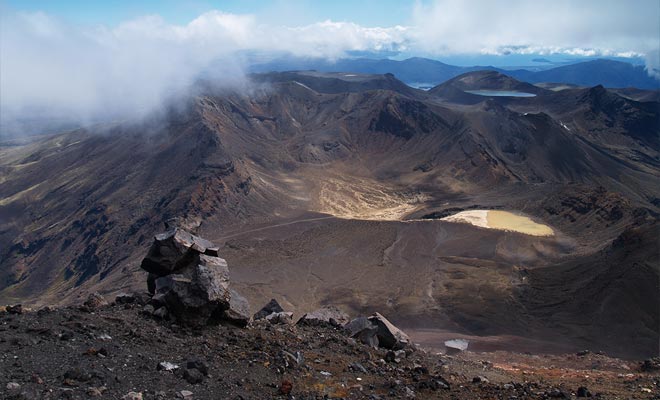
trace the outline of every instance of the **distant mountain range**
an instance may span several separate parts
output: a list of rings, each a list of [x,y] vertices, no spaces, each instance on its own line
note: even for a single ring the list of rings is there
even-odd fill
[[[430,59],[416,57],[400,61],[387,59],[370,59],[366,58],[340,59],[334,62],[323,59],[284,58],[250,66],[251,72],[261,72],[303,70],[316,70],[322,72],[353,72],[369,74],[394,74],[397,78],[410,85],[431,87],[468,72],[482,70],[494,70],[528,83],[558,82],[589,87],[599,85],[611,88],[624,88],[633,87],[643,89],[660,89],[660,81],[648,75],[644,67],[620,61],[602,59],[561,66],[541,71],[531,71],[526,69],[506,70],[490,66],[477,66],[465,67],[450,65]]]

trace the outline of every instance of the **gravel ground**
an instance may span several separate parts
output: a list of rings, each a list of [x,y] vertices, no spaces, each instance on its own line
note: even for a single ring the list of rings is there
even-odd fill
[[[105,399],[260,399],[269,398],[314,399],[335,398],[358,399],[410,398],[465,399],[525,399],[572,398],[587,391],[594,397],[606,399],[660,398],[659,371],[641,372],[638,362],[618,360],[598,354],[545,356],[504,353],[465,353],[453,357],[416,349],[394,354],[382,349],[373,349],[348,337],[342,329],[325,326],[271,325],[266,322],[255,323],[244,329],[228,326],[212,326],[201,329],[190,329],[143,314],[141,305],[135,303],[106,306],[91,312],[80,308],[45,309],[12,314],[0,308],[0,397],[4,399],[86,399],[94,397]]]

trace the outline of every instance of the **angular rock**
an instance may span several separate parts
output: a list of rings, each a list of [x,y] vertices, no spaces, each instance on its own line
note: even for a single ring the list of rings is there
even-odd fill
[[[407,334],[406,334],[395,326],[383,316],[379,313],[375,313],[369,317],[369,321],[377,325],[378,329],[376,334],[380,347],[396,350],[402,349],[410,345],[410,340]]]
[[[143,400],[143,396],[141,392],[133,392],[131,391],[122,397],[122,400]]]
[[[365,317],[359,317],[354,319],[343,327],[349,332],[350,337],[354,338],[367,345],[375,348],[379,346],[379,341],[377,336],[378,326]]]
[[[206,240],[191,234],[180,228],[174,228],[164,233],[156,235],[153,243],[147,255],[142,261],[141,268],[158,276],[163,276],[171,274],[185,268],[192,263],[197,255],[204,254],[214,257],[218,255],[218,248],[212,243]]]
[[[241,327],[247,326],[250,320],[249,305],[248,301],[236,291],[230,288],[229,308],[223,311],[223,315],[222,319],[227,321],[232,324]]]
[[[579,387],[576,393],[576,397],[592,397],[592,393],[586,387],[582,386],[583,387]]]
[[[302,325],[311,325],[315,326],[320,325],[329,325],[337,327],[342,326],[349,322],[349,318],[348,315],[335,306],[326,306],[309,313],[305,314],[298,320],[297,324]]]
[[[218,248],[208,241],[191,234],[180,228],[173,228],[167,232],[157,235],[147,255],[143,260],[141,267],[149,273],[147,280],[148,291],[152,294],[150,303],[155,310],[153,315],[161,318],[165,318],[165,311],[180,323],[195,325],[204,325],[221,320],[226,320],[236,325],[244,327],[249,321],[249,305],[246,299],[236,292],[229,290],[229,271],[226,261],[218,256]]]
[[[270,315],[270,314],[275,313],[283,312],[284,310],[280,305],[275,299],[271,299],[261,310],[254,314],[253,319],[256,320],[263,319]]]
[[[135,302],[137,297],[133,294],[125,293],[120,293],[120,294],[116,296],[115,301],[118,304],[130,304]]]
[[[291,312],[275,312],[268,315],[265,319],[268,321],[272,324],[292,324],[293,322],[293,313]]]
[[[391,350],[387,352],[384,358],[385,361],[389,363],[395,362],[398,363],[400,362],[400,359],[396,357],[396,355],[394,351]]]
[[[469,343],[467,340],[461,339],[452,339],[444,342],[447,354],[456,354],[461,352],[467,350]]]
[[[167,308],[164,306],[163,306],[154,311],[153,311],[152,315],[156,318],[161,319],[165,319],[167,318],[169,314]]]
[[[166,293],[159,293],[154,295],[153,295],[149,303],[150,304],[156,308],[166,305]]]
[[[171,313],[179,320],[198,325],[206,324],[215,311],[228,309],[230,300],[229,283],[229,272],[225,260],[215,257],[200,255],[197,264],[190,277],[178,274],[174,274],[156,279],[156,294],[164,294],[164,302]]]
[[[348,368],[356,372],[360,372],[364,374],[368,374],[369,373],[368,371],[362,364],[355,362],[356,363],[351,363]]]
[[[180,398],[186,400],[192,400],[193,398],[193,392],[187,390],[183,390],[177,393],[177,398]]]
[[[204,374],[202,374],[199,370],[195,369],[186,369],[183,374],[183,378],[189,383],[192,384],[197,384],[203,382],[204,378]]]
[[[5,311],[10,314],[22,314],[23,312],[23,308],[21,304],[17,304],[15,305],[9,305],[5,307]]]
[[[163,370],[164,371],[173,371],[179,368],[179,366],[173,363],[167,361],[163,361],[158,364],[157,369],[159,371]]]
[[[96,310],[100,308],[108,305],[108,303],[100,293],[96,292],[91,294],[83,304],[84,308],[90,311]]]

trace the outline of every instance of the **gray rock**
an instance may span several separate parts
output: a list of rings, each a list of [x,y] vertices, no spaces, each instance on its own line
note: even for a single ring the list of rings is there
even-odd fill
[[[83,307],[89,311],[93,311],[108,305],[108,303],[100,293],[96,292],[89,295],[87,299],[83,304]]]
[[[375,313],[369,317],[369,321],[378,326],[378,330],[376,334],[380,347],[396,350],[402,349],[410,345],[410,340],[407,334],[406,334],[395,326],[379,313]]]
[[[180,369],[178,365],[167,361],[163,361],[158,364],[157,369],[159,371],[166,371],[171,372],[177,369]]]
[[[162,319],[166,319],[169,314],[167,308],[164,306],[161,307],[157,309],[158,310],[153,311],[152,315],[157,318]]]
[[[335,306],[326,306],[309,313],[305,314],[298,320],[297,324],[302,325],[324,325],[328,324],[337,327],[342,326],[349,322],[349,318],[348,315]]]
[[[375,348],[380,344],[377,336],[378,326],[365,317],[359,317],[354,319],[344,326],[344,327],[348,332],[351,337],[365,344]]]
[[[153,243],[147,255],[143,260],[141,264],[141,268],[158,276],[165,276],[186,268],[192,263],[197,255],[205,254],[214,257],[218,255],[218,247],[208,241],[179,228],[174,228],[164,233],[156,235]]]
[[[469,345],[469,341],[462,339],[452,339],[444,342],[447,354],[456,354],[461,352],[467,350]]]
[[[192,400],[193,398],[193,392],[187,390],[183,390],[177,393],[177,398],[183,399],[186,400]]]
[[[162,234],[157,235],[147,255],[142,262],[141,267],[148,272],[147,284],[149,291],[152,295],[150,303],[155,309],[155,315],[165,307],[169,314],[181,324],[203,325],[220,320],[226,320],[236,325],[244,327],[249,323],[249,305],[246,299],[236,292],[229,289],[229,271],[226,261],[218,256],[219,248],[208,241],[179,228],[174,228]]]
[[[11,391],[16,391],[20,390],[21,387],[20,384],[19,384],[15,382],[8,382],[6,386],[7,391],[13,392]]]
[[[153,305],[148,304],[143,307],[142,312],[143,313],[147,315],[151,315],[154,313],[155,309]]]
[[[356,372],[360,372],[364,374],[368,374],[368,373],[367,369],[361,364],[356,362],[351,364],[350,363],[349,368],[352,370]]]
[[[229,309],[224,310],[223,319],[234,325],[241,327],[247,326],[250,320],[249,305],[248,301],[236,291],[230,288],[230,292]]]
[[[293,322],[293,313],[291,312],[273,312],[265,318],[268,321],[272,324],[292,324]]]
[[[283,312],[284,310],[280,305],[275,299],[271,299],[261,310],[254,314],[253,319],[256,320],[263,319],[270,315],[270,314],[275,313]]]
[[[189,277],[179,274],[174,274],[156,279],[156,295],[163,294],[163,300],[169,310],[177,319],[187,323],[198,325],[206,324],[214,313],[224,310],[229,308],[230,299],[229,284],[229,273],[226,261],[218,257],[199,255],[196,266]]]

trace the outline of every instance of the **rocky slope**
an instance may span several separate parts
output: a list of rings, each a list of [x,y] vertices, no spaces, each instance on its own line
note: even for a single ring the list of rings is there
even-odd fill
[[[406,350],[394,357],[389,350],[370,347],[351,338],[341,329],[330,326],[274,325],[268,322],[256,323],[245,329],[222,325],[200,329],[191,329],[173,322],[159,320],[144,313],[142,304],[117,302],[90,312],[76,307],[17,313],[0,312],[0,395],[6,399],[80,399],[97,398],[128,399],[250,399],[277,398],[318,399],[322,398],[371,399],[397,398],[444,399],[523,398],[534,399],[586,397],[588,393],[602,399],[630,398],[651,399],[660,391],[658,370],[643,371],[638,362],[628,362],[597,354],[532,357],[518,354],[481,354],[468,352],[457,356],[440,355],[422,350]]]
[[[575,325],[581,309],[568,298],[583,290],[592,293],[585,276],[593,275],[594,282],[606,282],[615,271],[599,268],[602,253],[621,233],[657,221],[659,199],[657,103],[631,101],[601,87],[552,92],[539,89],[537,97],[524,99],[473,97],[468,101],[410,89],[391,76],[305,73],[261,75],[248,92],[223,91],[201,83],[196,92],[158,118],[107,125],[51,136],[35,142],[0,148],[0,303],[77,304],[91,292],[113,293],[143,288],[144,274],[138,267],[154,233],[175,216],[181,226],[198,231],[223,248],[219,250],[231,265],[236,288],[254,305],[278,296],[292,312],[308,312],[326,304],[339,304],[357,314],[392,311],[398,325],[418,329],[434,329],[471,336],[520,337],[534,323],[539,336],[550,341],[533,349],[540,351],[572,351],[594,342],[622,356],[641,357],[657,350],[650,339],[657,334],[658,313],[651,307],[641,307],[639,317],[618,332],[632,337],[644,332],[645,340],[625,348],[587,323]],[[550,225],[557,234],[552,238],[538,239],[508,232],[496,232],[432,219],[451,211],[490,207],[524,213]],[[582,266],[570,291],[553,293],[560,297],[552,313],[539,313],[532,298],[517,296],[539,290],[546,299],[565,280],[560,271],[575,262]],[[626,293],[624,307],[599,310],[597,301],[589,305],[599,311],[599,326],[618,319],[622,310],[634,310],[639,299],[625,288],[635,287],[636,274],[623,274],[617,286]],[[657,253],[648,252],[643,275],[646,282],[658,282]],[[526,84],[498,75],[489,88],[515,87]],[[643,285],[641,298],[658,299],[657,285]],[[551,339],[568,332],[558,349]],[[594,290],[600,300],[610,298],[604,290]],[[639,261],[621,258],[625,269]],[[481,73],[463,78],[480,83]],[[654,230],[643,230],[644,237],[653,238]],[[653,241],[643,240],[645,250]]]

